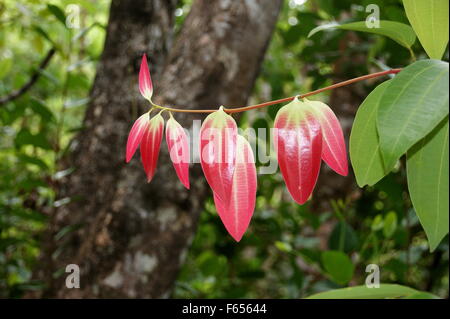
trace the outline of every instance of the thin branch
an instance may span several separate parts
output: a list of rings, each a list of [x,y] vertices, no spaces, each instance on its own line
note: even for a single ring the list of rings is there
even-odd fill
[[[391,74],[395,74],[399,73],[403,69],[391,69],[385,71],[369,74],[348,80],[331,85],[323,88],[300,95],[285,98],[266,102],[259,104],[242,107],[234,107],[224,108],[223,110],[228,113],[237,113],[264,107],[292,101],[296,97],[303,98],[321,93],[325,91],[335,89],[344,86],[352,84],[357,82]],[[153,107],[164,110],[172,112],[191,113],[211,113],[216,111],[219,109],[193,109],[165,107],[152,103]]]
[[[56,52],[55,48],[51,48],[53,49],[50,49],[45,57],[40,64],[38,68],[32,75],[28,81],[28,82],[24,84],[21,88],[4,97],[0,98],[0,105],[2,105],[12,101],[18,98],[29,90],[37,81],[41,74],[42,70],[44,70],[48,64],[55,53]]]

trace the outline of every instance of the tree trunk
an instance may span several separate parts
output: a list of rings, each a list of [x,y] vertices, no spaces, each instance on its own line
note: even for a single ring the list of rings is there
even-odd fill
[[[70,204],[59,207],[53,214],[47,232],[39,269],[35,273],[35,278],[43,280],[47,287],[39,296],[46,297],[84,298],[88,297],[151,298],[168,297],[195,231],[204,200],[210,193],[198,164],[191,166],[191,191],[186,191],[177,179],[163,142],[156,175],[151,183],[147,185],[137,154],[129,165],[124,163],[124,152],[128,132],[133,122],[146,109],[138,90],[137,75],[141,54],[147,51],[155,87],[155,99],[158,103],[196,108],[246,104],[274,27],[283,0],[218,0],[214,1],[196,0],[174,44],[170,47],[175,1],[153,0],[112,0],[105,47],[97,72],[84,122],[85,128],[73,141],[71,154],[63,166],[76,168],[74,172],[61,181],[58,198],[71,198]],[[81,270],[80,289],[66,289],[64,268],[69,264],[77,264]],[[193,119],[202,119],[198,116],[175,114],[176,118],[184,127],[190,127]]]

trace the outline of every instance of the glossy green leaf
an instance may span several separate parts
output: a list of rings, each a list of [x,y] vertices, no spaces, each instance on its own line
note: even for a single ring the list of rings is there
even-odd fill
[[[369,288],[365,286],[357,286],[338,289],[328,291],[316,294],[309,297],[306,299],[373,299],[396,298],[403,298],[413,296],[420,292],[409,287],[393,284],[380,284],[380,288]]]
[[[373,185],[383,178],[386,174],[381,153],[379,149],[379,139],[376,124],[377,112],[381,98],[390,81],[381,84],[370,93],[358,109],[351,132],[350,139],[350,157],[352,165],[356,178],[357,183],[361,188],[365,185]]]
[[[365,21],[361,21],[344,24],[331,23],[329,24],[319,26],[310,31],[308,38],[320,31],[330,29],[338,29],[363,32],[372,33],[385,36],[390,38],[406,48],[410,48],[414,44],[416,37],[413,29],[408,25],[401,23],[392,21],[380,20],[380,24],[378,28],[368,28]]]
[[[407,67],[391,80],[381,99],[378,111],[377,125],[380,142],[380,147],[386,172],[390,172],[400,157],[411,147],[435,128],[449,112],[449,92],[448,88],[449,76],[449,68],[448,63],[435,60],[421,60]]]
[[[322,253],[322,263],[326,271],[330,276],[332,280],[339,284],[345,285],[352,279],[354,271],[354,266],[352,262],[348,256],[342,252],[338,251],[326,251]]]
[[[424,228],[427,235],[431,252],[435,249],[443,238],[449,231],[449,172],[448,117],[442,123],[421,141],[414,146],[407,154],[407,174],[409,190],[412,202],[421,223]]]
[[[403,0],[403,2],[407,17],[410,22],[422,45],[430,58],[435,59],[441,59],[445,51],[449,37],[449,0],[429,0],[425,1],[421,0]]]

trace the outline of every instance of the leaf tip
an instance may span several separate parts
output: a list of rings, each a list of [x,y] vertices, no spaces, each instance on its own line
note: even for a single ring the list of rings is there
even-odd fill
[[[144,53],[142,57],[139,74],[139,90],[143,97],[150,101],[153,93],[153,86],[149,69],[148,67],[147,58],[146,54]]]
[[[243,236],[243,234],[240,235],[236,234],[230,234],[232,237],[236,242],[237,243],[239,243],[241,240]]]

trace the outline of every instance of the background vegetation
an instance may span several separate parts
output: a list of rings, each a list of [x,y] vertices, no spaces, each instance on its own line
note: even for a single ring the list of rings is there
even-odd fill
[[[364,284],[366,264],[374,263],[380,266],[382,283],[396,283],[430,292],[441,297],[448,297],[448,235],[434,252],[430,253],[426,237],[406,192],[406,173],[404,163],[400,163],[393,172],[374,186],[358,190],[353,188],[339,199],[330,201],[327,206],[332,208],[319,213],[309,205],[300,206],[290,201],[280,174],[260,175],[256,210],[249,229],[238,245],[228,235],[216,213],[211,197],[206,203],[197,232],[176,283],[173,298],[298,298],[334,288]],[[38,0],[26,1],[2,0],[0,4],[0,99],[24,85],[50,49],[57,51],[33,88],[17,99],[0,107],[0,297],[20,298],[29,290],[41,289],[43,283],[30,279],[43,239],[41,235],[53,208],[64,204],[64,199],[54,200],[59,180],[71,170],[58,171],[56,163],[68,151],[70,138],[80,129],[96,66],[102,51],[110,1],[67,0],[49,1]],[[392,40],[380,36],[339,30],[319,33],[307,39],[308,32],[325,21],[363,21],[366,17],[365,6],[371,3],[379,3],[383,19],[408,23],[401,2],[396,0],[380,1],[306,1],[292,0],[285,3],[252,97],[253,102],[277,99],[326,86],[338,77],[345,79],[389,67],[402,67],[412,62],[410,52]],[[270,127],[279,106],[262,111],[248,112],[240,118],[240,127]],[[66,7],[77,3],[80,7],[80,28],[65,28]],[[380,81],[372,80],[352,88],[362,100]],[[190,0],[180,1],[175,12],[178,29],[189,10]],[[427,56],[417,40],[412,49],[417,59]],[[315,98],[326,101],[331,97],[329,92]],[[74,229],[60,229],[60,237]],[[448,61],[448,49],[443,60]]]

